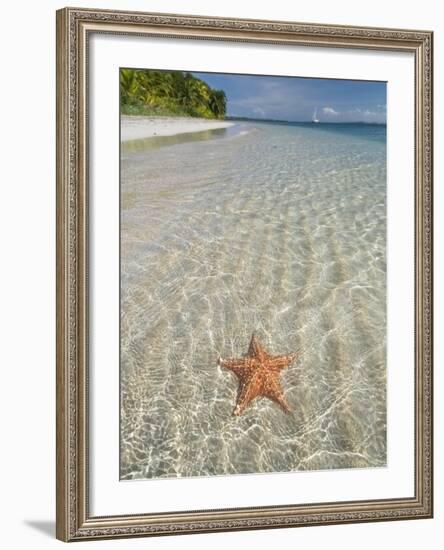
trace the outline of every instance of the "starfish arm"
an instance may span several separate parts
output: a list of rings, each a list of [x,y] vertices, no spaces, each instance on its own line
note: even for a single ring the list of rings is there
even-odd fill
[[[240,378],[245,377],[252,369],[251,362],[246,358],[237,359],[235,358],[231,358],[225,359],[219,358],[218,364],[222,367],[232,371],[234,373]]]
[[[236,405],[233,411],[233,416],[239,416],[253,399],[258,396],[257,388],[253,381],[250,379],[243,382],[242,381],[239,391]]]
[[[291,354],[289,355],[284,355],[270,358],[268,364],[269,368],[275,370],[279,371],[287,367],[295,360],[296,356],[296,354]]]
[[[260,361],[264,361],[268,358],[268,354],[265,349],[260,343],[256,336],[253,333],[250,343],[249,347],[248,354],[250,357],[254,357],[260,360]]]
[[[263,393],[265,396],[279,404],[286,412],[292,412],[292,410],[286,401],[284,397],[282,389],[278,381],[274,378],[269,378],[264,386]]]

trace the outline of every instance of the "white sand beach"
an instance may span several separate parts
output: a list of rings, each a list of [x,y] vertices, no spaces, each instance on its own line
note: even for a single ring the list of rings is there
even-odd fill
[[[121,116],[121,142],[148,138],[158,136],[171,136],[179,134],[231,127],[234,123],[220,120],[214,120],[199,118],[175,117],[155,117],[133,116]]]

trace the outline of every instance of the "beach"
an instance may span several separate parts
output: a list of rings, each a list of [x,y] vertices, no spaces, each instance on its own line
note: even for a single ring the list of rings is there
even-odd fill
[[[221,120],[185,117],[156,117],[134,116],[121,116],[121,141],[125,142],[129,141],[149,138],[157,136],[172,136],[182,134],[227,128],[233,125],[233,123]]]
[[[230,128],[210,130],[202,141],[189,134],[196,124],[224,124],[217,121],[178,120],[147,122],[123,119],[122,140],[145,136],[147,131],[187,131],[174,143],[167,135],[136,142],[141,146],[121,150],[121,405],[120,476],[121,480],[334,469],[384,467],[386,463],[386,129],[375,125],[238,123]],[[238,390],[237,376],[218,365],[218,358],[245,356],[253,331],[271,355],[298,353],[297,359],[280,375],[284,396],[292,411],[288,414],[268,398],[258,398],[238,417],[233,416]]]

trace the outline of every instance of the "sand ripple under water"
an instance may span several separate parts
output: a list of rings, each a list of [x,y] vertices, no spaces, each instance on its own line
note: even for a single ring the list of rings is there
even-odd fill
[[[151,147],[122,148],[121,186],[121,479],[214,475],[382,466],[386,465],[386,148],[384,127],[325,128],[263,124],[247,125],[224,137]],[[239,418],[232,416],[238,385],[237,377],[217,365],[218,357],[241,356],[246,353],[253,330],[272,354],[287,354],[301,348],[300,356],[281,376],[285,398],[295,412],[288,414],[267,398],[256,399]]]

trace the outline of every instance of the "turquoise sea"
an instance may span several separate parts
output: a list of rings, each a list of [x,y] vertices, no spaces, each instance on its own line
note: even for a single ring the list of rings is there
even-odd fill
[[[125,480],[165,477],[199,476],[386,466],[386,126],[362,124],[294,124],[241,122],[228,129],[124,143],[121,152],[121,438],[120,477]],[[271,354],[288,354],[300,349],[298,359],[281,374],[285,398],[294,411],[288,414],[267,398],[257,398],[238,418],[232,415],[238,391],[237,376],[218,366],[218,357],[240,357],[245,354],[253,331]]]

